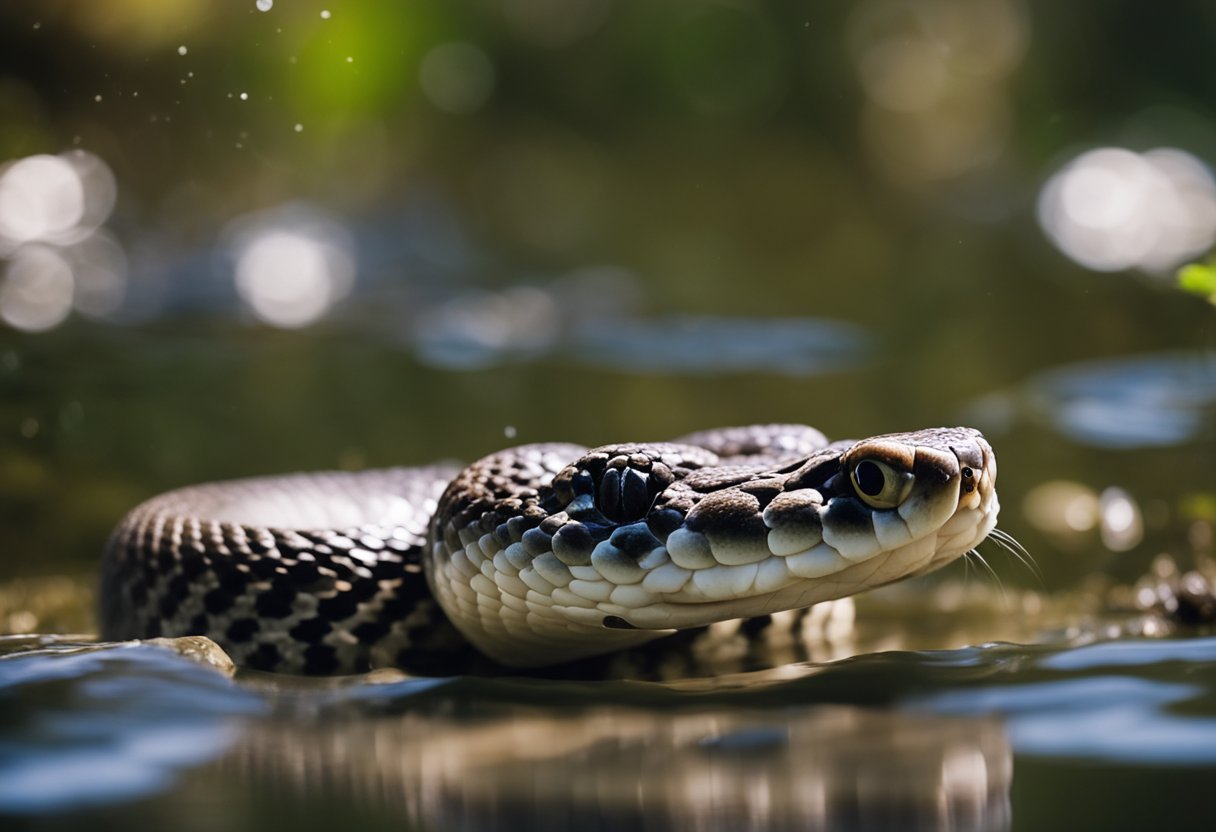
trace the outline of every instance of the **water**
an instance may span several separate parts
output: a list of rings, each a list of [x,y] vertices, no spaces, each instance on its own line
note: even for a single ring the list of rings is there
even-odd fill
[[[275,828],[996,829],[1205,827],[1215,745],[1211,631],[1170,624],[1160,579],[1216,559],[1216,306],[1177,287],[1176,267],[1209,259],[1216,237],[1211,73],[1195,69],[1212,50],[1212,27],[1123,0],[1084,20],[1074,3],[833,3],[794,15],[774,4],[503,3],[500,8],[348,1],[335,11],[259,0],[240,4],[94,4],[69,15],[0,3],[0,633],[31,634],[0,643],[0,802],[5,828]],[[170,486],[238,476],[474,459],[511,443],[664,439],[715,425],[807,421],[834,438],[961,423],[983,429],[1000,458],[1001,525],[1031,552],[1034,571],[990,543],[981,549],[996,577],[975,561],[856,600],[856,616],[811,633],[807,652],[767,669],[675,681],[367,677],[333,682],[222,674],[152,647],[92,650],[95,573],[106,534],[129,507]],[[1096,47],[1077,60],[1075,31]]]
[[[57,828],[116,819],[156,823],[180,816],[185,828],[328,828],[338,817],[361,828],[559,829],[592,826],[599,829],[1038,829],[1044,820],[1082,828],[1126,828],[1141,821],[1204,823],[1216,817],[1196,791],[1216,766],[1216,638],[1102,642],[1082,646],[993,644],[956,650],[876,653],[842,661],[691,683],[558,683],[523,679],[357,680],[284,684],[268,676],[227,677],[158,647],[15,652],[0,660],[0,688],[8,734],[0,756],[0,811],[34,828]],[[1134,780],[1135,790],[1110,788]]]

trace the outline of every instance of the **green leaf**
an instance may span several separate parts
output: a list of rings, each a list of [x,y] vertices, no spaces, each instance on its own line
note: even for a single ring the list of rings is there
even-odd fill
[[[1181,288],[1185,291],[1204,296],[1211,296],[1216,295],[1216,265],[1193,263],[1181,268],[1178,273],[1178,281]]]

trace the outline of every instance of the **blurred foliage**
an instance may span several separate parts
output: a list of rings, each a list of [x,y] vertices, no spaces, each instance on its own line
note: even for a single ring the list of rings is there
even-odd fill
[[[1206,298],[1216,306],[1216,262],[1211,263],[1196,263],[1185,266],[1178,272],[1178,283],[1183,290]]]

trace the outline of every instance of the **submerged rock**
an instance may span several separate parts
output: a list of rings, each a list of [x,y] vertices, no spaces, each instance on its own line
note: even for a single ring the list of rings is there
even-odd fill
[[[216,670],[231,678],[236,672],[236,665],[226,652],[215,642],[205,636],[186,636],[175,638],[157,638],[144,640],[139,643],[170,649],[185,657]]]

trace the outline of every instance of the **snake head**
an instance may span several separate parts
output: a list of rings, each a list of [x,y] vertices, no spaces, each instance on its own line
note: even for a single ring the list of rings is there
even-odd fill
[[[980,542],[996,524],[995,456],[978,430],[950,428],[880,436],[856,442],[834,443],[795,460],[769,458],[757,465],[723,465],[710,449],[678,444],[619,445],[596,448],[556,471],[548,485],[505,498],[496,486],[492,510],[459,512],[434,552],[430,581],[447,613],[470,640],[502,662],[527,666],[574,659],[644,642],[668,631],[803,607],[852,594],[943,566]],[[520,479],[505,469],[496,471],[494,484]],[[519,449],[506,459],[527,459],[527,449]],[[447,524],[442,500],[436,523]],[[477,497],[473,505],[489,505],[488,498]]]
[[[653,595],[652,603],[610,612],[634,627],[691,627],[729,618],[754,616],[842,597],[941,567],[977,545],[994,528],[999,507],[995,492],[996,462],[991,447],[979,432],[969,428],[942,428],[834,444],[779,472],[756,471],[743,482],[698,491],[703,476],[696,471],[657,497],[654,512],[675,506],[684,510],[684,520],[662,540],[666,558],[640,579],[640,589]],[[650,562],[664,559],[648,553]]]

